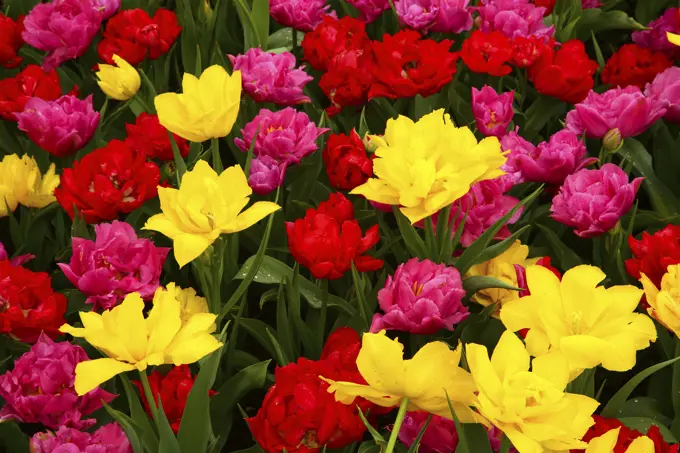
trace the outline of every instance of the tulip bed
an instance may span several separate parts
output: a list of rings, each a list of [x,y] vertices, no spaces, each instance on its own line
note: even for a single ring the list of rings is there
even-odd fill
[[[0,0],[0,451],[11,453],[416,453],[678,453],[680,433],[680,67],[680,7],[671,0]]]

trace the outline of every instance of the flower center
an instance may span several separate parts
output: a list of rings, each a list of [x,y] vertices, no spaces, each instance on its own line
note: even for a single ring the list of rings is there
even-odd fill
[[[413,284],[412,289],[414,293],[414,295],[419,296],[423,290],[424,284],[421,284],[417,281],[416,280]]]
[[[320,446],[318,443],[317,438],[317,434],[315,430],[306,431],[301,441],[301,444],[309,448],[319,448]]]
[[[583,312],[573,312],[571,322],[570,331],[572,335],[577,335],[582,333],[583,327]]]

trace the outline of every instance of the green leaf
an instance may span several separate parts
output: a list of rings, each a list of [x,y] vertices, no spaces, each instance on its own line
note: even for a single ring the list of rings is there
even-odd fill
[[[463,280],[463,287],[465,290],[468,297],[473,295],[480,290],[491,288],[498,288],[519,291],[521,291],[521,289],[493,277],[485,276],[471,276]]]
[[[368,421],[360,408],[357,405],[357,412],[363,423],[372,437],[376,445],[384,445],[388,443],[384,438]]]
[[[23,433],[17,424],[13,422],[8,421],[0,423],[0,450],[13,453],[29,453],[29,439],[27,435]]]
[[[652,366],[644,370],[637,374],[632,378],[622,387],[615,394],[609,401],[602,411],[601,416],[609,418],[616,418],[620,409],[638,385],[644,380],[658,371],[680,360],[680,356]]]
[[[562,117],[567,105],[563,102],[551,97],[540,95],[526,111],[525,114],[528,119],[522,130],[522,134],[526,139],[530,141],[537,137],[539,133],[548,122],[555,118]]]
[[[585,42],[593,35],[603,31],[612,30],[642,30],[646,28],[622,11],[603,11],[599,8],[583,9],[579,20],[575,27],[575,38]]]
[[[643,186],[648,194],[655,211],[662,217],[668,217],[680,214],[680,202],[675,196],[673,192],[658,178],[653,169],[652,164],[652,159],[646,148],[638,141],[631,138],[626,138],[618,154],[634,164],[633,166],[639,175],[645,178],[643,182]]]
[[[133,386],[128,378],[125,374],[118,374],[124,388],[128,402],[131,418],[135,425],[139,426],[140,436],[142,442],[148,451],[158,451],[159,441],[157,435],[135,391]]]
[[[579,265],[582,264],[581,258],[567,246],[560,239],[552,230],[545,226],[537,223],[537,226],[545,236],[559,264],[563,269],[567,270]]]
[[[279,284],[283,279],[292,277],[293,269],[288,266],[284,263],[269,256],[264,256],[262,262],[254,276],[254,281],[263,284]],[[298,276],[298,280],[300,293],[313,308],[320,309],[322,305],[322,293],[320,288],[310,281],[302,276]],[[356,312],[353,306],[338,296],[328,295],[328,306],[337,307],[350,316]],[[233,279],[244,279],[251,270],[256,257],[250,257],[243,265],[241,269]]]
[[[490,446],[489,436],[482,424],[466,423],[461,426],[466,440],[466,446],[468,451],[476,453],[492,453],[491,444]]]
[[[212,352],[202,365],[195,382],[187,398],[186,405],[183,413],[177,438],[182,452],[187,453],[206,451],[212,431],[210,420],[210,404],[209,391],[213,384],[217,373],[222,355],[223,346]],[[220,336],[220,342],[225,342],[227,328],[226,324]]]
[[[288,361],[282,350],[275,331],[265,323],[259,320],[250,318],[240,318],[240,326],[244,329],[266,349],[270,356],[275,357],[280,366],[285,366],[288,362]]]
[[[124,431],[132,447],[133,453],[145,453],[140,442],[134,422],[129,416],[110,407],[107,403],[103,402],[103,405],[108,414],[119,424]]]
[[[360,444],[357,453],[381,453],[382,449],[381,446],[377,445],[375,442],[371,441],[365,441]]]
[[[393,209],[398,228],[407,247],[414,257],[424,259],[428,257],[428,251],[424,240],[419,235],[417,230],[398,208],[396,205]],[[426,218],[424,222],[431,222],[430,218]]]
[[[646,24],[660,15],[664,9],[671,7],[676,0],[645,0],[636,2],[635,16],[636,20],[643,24]]]
[[[266,51],[268,43],[270,22],[269,5],[269,0],[253,0],[252,5],[252,12],[251,12],[253,19],[260,41],[259,43],[261,48]]]
[[[259,47],[261,42],[261,38],[259,34],[258,28],[250,11],[243,0],[233,0],[236,6],[236,10],[244,30],[244,52],[251,48]]]
[[[498,257],[511,247],[518,239],[522,234],[530,228],[530,225],[526,225],[515,232],[509,237],[485,249],[476,259],[474,264],[482,263]]]
[[[594,50],[595,50],[596,59],[598,63],[600,70],[603,70],[605,65],[605,60],[598,42],[595,36],[594,32],[591,31],[591,37],[593,41]]]
[[[417,453],[422,439],[428,427],[433,415],[431,412],[420,430],[417,436],[414,440],[412,444],[407,453]]]
[[[173,431],[163,410],[161,398],[159,397],[157,402],[158,406],[158,418],[156,422],[158,429],[160,438],[159,453],[193,453],[195,450],[182,451]]]
[[[190,5],[188,4],[189,0],[177,0],[178,18],[182,27],[182,32],[180,36],[180,42],[182,61],[182,65],[187,72],[196,68],[196,63],[198,56],[196,52],[196,44],[198,41],[198,36],[196,24],[193,17]],[[200,72],[193,74],[198,78]]]
[[[628,427],[637,430],[645,435],[651,426],[657,426],[664,439],[668,443],[676,443],[678,442],[668,428],[653,418],[637,417],[625,417],[617,419]]]

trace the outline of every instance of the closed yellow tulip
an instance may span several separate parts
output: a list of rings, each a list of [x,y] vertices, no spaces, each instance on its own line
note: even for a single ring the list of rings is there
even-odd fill
[[[82,338],[109,357],[79,363],[76,368],[75,389],[78,395],[83,395],[118,374],[136,369],[143,372],[148,366],[167,364],[181,365],[193,363],[216,350],[222,345],[211,333],[214,332],[216,315],[209,313],[197,313],[183,320],[181,305],[172,287],[170,291],[159,287],[154,296],[153,306],[146,320],[143,314],[145,303],[137,292],[126,296],[121,304],[100,314],[93,312],[80,312],[80,318],[84,328],[77,328],[66,324],[61,327],[61,332]]]
[[[529,248],[517,240],[503,253],[495,258],[471,267],[464,277],[479,276],[486,276],[495,278],[511,286],[518,287],[518,280],[515,265],[520,265],[524,267],[535,264],[539,259],[528,259]],[[493,315],[497,318],[498,312],[503,305],[509,301],[520,298],[518,291],[500,288],[489,288],[478,291],[470,299],[486,307],[497,303],[497,307]]]
[[[4,156],[0,164],[0,217],[8,215],[8,209],[13,212],[19,204],[29,207],[42,208],[56,201],[54,190],[59,185],[60,179],[56,174],[55,167],[52,163],[43,177],[37,163],[34,158],[25,155],[20,158],[15,154]]]
[[[462,349],[451,350],[444,342],[432,342],[425,345],[409,360],[403,360],[403,345],[396,340],[390,340],[382,331],[376,334],[364,333],[362,340],[362,346],[356,361],[360,373],[366,381],[367,385],[358,384],[350,382],[340,382],[324,379],[330,384],[328,391],[335,394],[335,400],[345,404],[351,404],[356,397],[362,397],[382,407],[399,406],[404,398],[408,398],[408,411],[424,411],[452,419],[447,397],[447,393],[458,418],[463,422],[482,421],[469,407],[475,400],[475,386],[469,373],[459,367]]]
[[[241,75],[240,71],[235,71],[230,76],[222,66],[215,65],[208,68],[197,78],[191,74],[185,73],[182,80],[183,94],[165,93],[155,97],[155,106],[158,113],[159,121],[165,128],[181,137],[193,142],[201,142],[214,138],[226,137],[230,132],[238,116],[242,86]]]
[[[428,217],[449,205],[468,192],[472,184],[483,180],[492,179],[505,173],[499,168],[507,161],[496,137],[488,137],[479,142],[468,127],[456,128],[447,114],[441,109],[424,116],[416,122],[404,116],[388,120],[384,136],[371,136],[371,143],[377,147],[372,169],[376,177],[355,188],[351,193],[362,195],[371,201],[398,206],[403,214],[413,223]]]
[[[490,359],[486,347],[478,344],[466,344],[466,358],[474,381],[478,389],[478,400],[475,405],[480,414],[504,433],[519,453],[541,453],[545,451],[562,451],[585,448],[586,444],[580,440],[594,422],[591,416],[600,403],[586,396],[564,392],[568,379],[568,366],[562,357],[546,356],[534,359],[530,365],[530,357],[521,340],[513,333],[506,331],[497,344]]]
[[[205,161],[199,160],[194,169],[184,174],[179,189],[159,187],[158,191],[162,213],[152,216],[145,225],[144,229],[157,231],[172,239],[175,258],[181,267],[198,257],[222,234],[234,233],[248,228],[265,217],[281,208],[277,204],[270,202],[258,202],[241,212],[248,203],[252,190],[241,167],[237,165],[228,168],[218,176],[216,172]]]
[[[647,310],[649,315],[658,321],[664,326],[675,333],[676,336],[680,337],[680,265],[672,265],[667,267],[668,272],[662,277],[661,284],[661,288],[657,288],[649,278],[642,272],[640,281],[643,286],[649,307]]]
[[[677,46],[680,46],[680,35],[668,32],[667,33],[667,38],[669,42]]]
[[[141,84],[141,79],[137,70],[121,57],[113,54],[115,65],[99,64],[99,69],[96,73],[100,89],[109,97],[113,99],[123,101],[128,100],[136,95],[140,88]]]
[[[507,303],[501,308],[500,319],[509,330],[529,329],[526,338],[527,349],[532,356],[555,355],[564,355],[570,367],[570,378],[575,378],[585,369],[601,366],[609,371],[628,371],[635,365],[637,351],[648,347],[657,337],[654,323],[647,315],[635,313],[643,291],[631,285],[624,285],[607,288],[598,285],[607,278],[605,274],[595,266],[581,265],[567,271],[561,281],[549,270],[540,266],[529,266],[526,271],[527,282],[531,295]]]
[[[619,436],[620,428],[608,430],[604,435],[591,439],[586,449],[585,453],[613,453]],[[641,436],[634,439],[629,445],[625,451],[625,453],[655,453],[655,446],[653,441],[647,436]]]

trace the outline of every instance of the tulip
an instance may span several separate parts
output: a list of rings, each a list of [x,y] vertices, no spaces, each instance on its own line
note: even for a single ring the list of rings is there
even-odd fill
[[[394,4],[399,21],[403,24],[411,28],[425,33],[434,23],[439,13],[439,0],[397,0]]]
[[[324,16],[329,15],[328,11],[330,7],[324,0],[271,0],[269,3],[270,7],[269,11],[272,18],[277,22],[286,27],[291,27],[297,30],[307,32],[311,32],[322,20]],[[331,12],[331,16],[335,17],[335,13]]]
[[[27,207],[42,208],[56,201],[54,194],[55,188],[59,185],[60,179],[55,173],[55,164],[51,164],[45,175],[41,175],[38,165],[34,158],[25,155],[20,158],[15,154],[4,156],[0,164],[0,217],[6,216],[10,212],[14,212],[20,203]]]
[[[92,312],[80,312],[80,318],[84,327],[79,329],[64,323],[60,330],[75,337],[84,339],[109,357],[79,363],[76,368],[75,389],[78,395],[83,395],[118,374],[136,369],[144,372],[148,366],[168,364],[180,365],[193,363],[223,346],[211,333],[214,332],[216,315],[208,313],[198,313],[183,321],[180,302],[172,291],[167,291],[159,288],[154,297],[153,306],[145,320],[143,314],[145,303],[138,293],[131,293],[117,306],[100,314]]]
[[[96,131],[101,115],[93,109],[92,96],[88,96],[84,101],[72,95],[65,95],[54,101],[48,101],[38,98],[31,98],[26,104],[23,112],[16,114],[19,129],[27,133],[28,137],[44,150],[58,157],[64,157],[69,156],[86,146]]]
[[[625,88],[614,88],[600,94],[591,90],[584,101],[575,105],[575,109],[568,112],[566,119],[566,128],[580,136],[585,132],[590,138],[602,138],[611,129],[618,128],[623,138],[638,136],[644,132],[655,122],[666,114],[668,107],[668,102],[664,100],[647,98],[637,86],[629,86]]]
[[[465,294],[459,272],[456,268],[450,267],[427,260],[419,261],[416,257],[398,266],[394,275],[388,277],[384,287],[378,293],[378,303],[385,314],[374,314],[370,331],[378,332],[384,329],[394,329],[419,334],[433,334],[443,328],[451,330],[469,315],[468,309],[461,304]]]
[[[268,156],[274,158],[279,164],[299,164],[301,160],[318,149],[316,141],[322,134],[326,133],[330,129],[317,127],[304,112],[297,112],[292,106],[275,112],[263,108],[241,131],[242,138],[237,138],[233,141],[242,151],[247,152],[255,140],[253,152],[257,158]]]
[[[386,10],[390,9],[390,5],[388,0],[347,0],[351,5],[359,11],[359,19],[366,23],[370,23],[374,21]]]
[[[517,240],[504,252],[498,256],[485,262],[472,266],[465,275],[466,278],[476,276],[485,276],[494,278],[503,282],[513,287],[518,287],[518,277],[516,269],[517,265],[524,267],[535,264],[538,259],[534,258],[528,260],[529,247]],[[488,288],[476,292],[471,298],[472,301],[476,302],[485,307],[496,304],[495,315],[497,315],[498,311],[502,307],[509,302],[518,298],[519,296],[517,291],[511,289],[497,288]]]
[[[651,21],[647,24],[646,29],[634,31],[631,36],[634,43],[641,47],[656,51],[661,51],[673,60],[677,60],[680,56],[680,49],[674,46],[668,34],[676,33],[680,32],[680,22],[678,19],[680,9],[676,8],[667,8],[662,15]]]
[[[23,17],[21,16],[14,20],[12,18],[0,13],[0,29],[2,32],[0,35],[0,66],[9,69],[18,67],[24,59],[18,55],[19,49],[23,46],[24,42],[22,38],[22,32],[24,28],[23,23]]]
[[[615,451],[615,447],[617,447],[620,428],[610,430],[602,436],[591,439],[584,453],[610,453]],[[627,447],[624,453],[651,453],[655,451],[655,444],[653,440],[646,436],[642,436],[634,438]]]
[[[116,423],[111,423],[101,427],[91,434],[87,432],[82,432],[72,428],[61,427],[55,433],[49,432],[35,434],[30,440],[30,453],[132,453],[133,449],[127,436],[123,429]]]
[[[26,43],[38,49],[48,53],[41,65],[46,72],[56,68],[64,62],[81,56],[86,52],[91,42],[100,29],[102,21],[102,14],[90,1],[80,0],[54,0],[48,3],[38,3],[23,20],[25,29],[22,36]]]
[[[553,200],[551,208],[552,217],[559,222],[575,228],[574,233],[580,237],[589,238],[598,236],[614,228],[621,217],[629,211],[633,204],[635,197],[643,178],[635,178],[630,184],[627,175],[621,168],[613,164],[605,164],[600,169],[594,170],[582,169],[567,177],[559,192]]]
[[[482,134],[489,136],[503,137],[507,132],[508,127],[514,115],[512,104],[514,99],[514,91],[505,92],[499,95],[492,87],[485,85],[481,91],[473,87],[472,90],[472,107],[477,127]]]
[[[545,356],[553,360],[564,357],[568,363],[571,381],[585,369],[601,366],[609,371],[628,371],[635,365],[637,351],[647,348],[656,338],[656,329],[653,322],[647,315],[635,313],[643,291],[631,285],[614,286],[609,288],[598,286],[607,276],[595,266],[580,265],[567,271],[560,280],[551,270],[541,266],[529,266],[526,270],[527,285],[531,295],[509,302],[501,308],[500,318],[507,329],[513,332],[523,329],[529,329],[526,338],[528,352],[535,357]]]
[[[96,241],[75,237],[71,238],[73,253],[69,264],[57,263],[63,273],[78,290],[87,296],[85,303],[93,305],[93,310],[110,309],[122,301],[127,294],[137,292],[142,298],[150,300],[159,286],[160,276],[166,256],[170,249],[155,246],[151,240],[138,237],[133,227],[124,222],[114,221],[115,222],[95,225]]]
[[[277,54],[263,51],[258,48],[251,48],[245,54],[234,57],[229,55],[234,71],[240,71],[242,75],[243,90],[257,102],[271,102],[278,105],[292,105],[310,102],[310,98],[304,95],[304,86],[313,79],[304,70],[304,66],[295,69],[296,58],[291,52],[284,52]]]
[[[567,451],[571,449],[583,449],[587,444],[580,440],[594,422],[591,416],[600,403],[585,395],[566,393],[564,390],[568,382],[568,367],[563,358],[546,356],[533,359],[530,372],[530,352],[513,332],[505,331],[494,349],[490,360],[486,345],[466,344],[466,357],[472,377],[479,391],[474,407],[495,426],[501,430],[519,453],[532,453],[544,451]]]
[[[123,59],[114,54],[113,59],[116,65],[99,64],[99,70],[96,74],[98,80],[98,84],[103,92],[112,99],[123,101],[128,100],[135,96],[139,90],[141,85],[141,79],[137,70]]]
[[[439,0],[439,13],[434,23],[429,31],[441,33],[460,33],[471,29],[473,24],[471,10],[468,6],[471,0]]]
[[[121,0],[90,0],[96,10],[98,10],[102,16],[103,21],[104,20],[108,19],[112,16],[118,11],[121,5]]]
[[[411,359],[403,360],[403,345],[396,340],[390,340],[382,330],[378,333],[363,333],[362,346],[356,361],[360,373],[367,383],[366,385],[349,382],[335,381],[320,377],[330,384],[328,393],[335,393],[335,400],[346,404],[352,404],[356,397],[361,397],[381,407],[390,407],[399,406],[404,398],[408,399],[407,410],[429,412],[449,419],[453,419],[449,403],[462,423],[482,421],[480,417],[468,407],[474,402],[476,389],[469,373],[459,367],[462,350],[462,346],[452,351],[446,343],[437,341],[426,344]]]
[[[14,369],[0,376],[0,395],[5,403],[0,412],[0,422],[15,420],[25,423],[40,423],[49,428],[57,429],[62,426],[79,429],[90,427],[96,423],[96,418],[85,418],[102,407],[102,401],[110,402],[117,396],[96,387],[80,396],[76,394],[73,385],[77,364],[88,361],[88,356],[83,348],[66,342],[55,343],[43,332],[36,343],[14,363]]]
[[[236,165],[227,169],[219,175],[203,160],[199,160],[192,171],[185,172],[179,189],[160,187],[158,189],[162,213],[152,216],[145,224],[144,229],[157,231],[172,239],[175,258],[181,267],[198,257],[205,250],[222,234],[228,234],[244,230],[281,208],[273,202],[258,202],[246,210],[241,212],[248,202],[252,191],[240,166]]]
[[[262,195],[266,195],[270,193],[275,189],[281,186],[284,179],[286,164],[280,164],[272,157],[266,155],[251,160],[250,174],[248,178],[248,183],[255,193]]]
[[[647,85],[644,94],[650,99],[664,101],[668,102],[669,106],[664,118],[669,121],[675,123],[680,123],[680,68],[676,67],[672,67],[665,70],[664,72],[657,75],[652,83]]]
[[[384,138],[375,136],[371,139],[378,145],[373,163],[374,178],[355,188],[351,193],[361,195],[372,201],[385,204],[400,206],[401,211],[411,223],[415,223],[439,211],[466,194],[474,183],[504,175],[500,168],[506,161],[497,138],[491,137],[478,141],[467,127],[456,128],[451,121],[450,116],[441,109],[424,116],[416,122],[404,116],[388,120]]]
[[[218,65],[214,65],[206,69],[199,78],[185,72],[182,84],[184,94],[166,93],[157,96],[154,100],[160,123],[171,132],[190,141],[201,142],[214,138],[224,137],[230,133],[238,115],[241,93],[241,71],[235,71],[230,76],[224,68]]]
[[[676,336],[680,337],[680,265],[668,265],[667,272],[663,276],[661,280],[660,288],[657,288],[650,278],[644,273],[640,273],[640,281],[643,286],[649,307],[647,311],[649,315],[658,321],[665,327],[673,332]]]
[[[482,2],[481,6],[477,8],[480,16],[480,29],[485,32],[494,31],[500,31],[509,38],[534,36],[539,37],[550,37],[554,35],[555,29],[553,25],[549,26],[544,25],[543,20],[545,8],[536,6],[528,0],[488,0]]]

